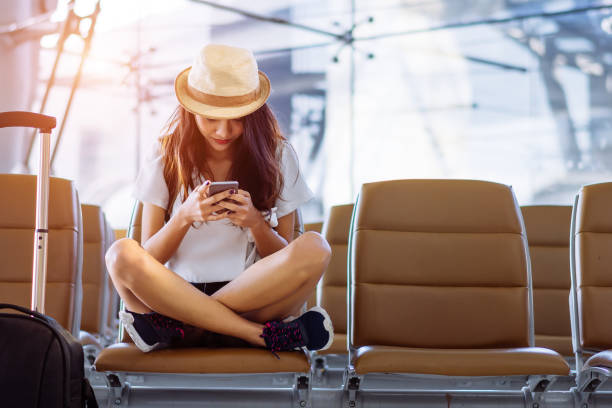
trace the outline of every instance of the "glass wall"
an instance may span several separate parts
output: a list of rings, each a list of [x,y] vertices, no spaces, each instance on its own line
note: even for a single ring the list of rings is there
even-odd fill
[[[350,0],[302,1],[218,2],[227,7],[244,8],[258,15],[289,21],[295,25],[269,23],[192,1],[105,1],[103,5],[90,57],[86,64],[82,87],[78,90],[55,166],[56,175],[75,179],[83,201],[101,204],[115,227],[125,227],[130,216],[130,188],[142,159],[176,105],[173,89],[174,75],[191,64],[192,57],[206,41],[253,48],[274,89],[270,100],[284,131],[298,152],[302,169],[316,198],[303,209],[306,221],[322,220],[330,205],[353,202],[362,182],[403,178],[466,178],[490,180],[512,185],[520,204],[570,204],[581,185],[612,179],[612,3],[608,1],[438,0],[415,2],[396,0],[358,0],[353,11]],[[48,112],[60,115],[67,96],[69,79],[76,65],[66,66]],[[41,51],[40,95],[55,51],[51,48]]]

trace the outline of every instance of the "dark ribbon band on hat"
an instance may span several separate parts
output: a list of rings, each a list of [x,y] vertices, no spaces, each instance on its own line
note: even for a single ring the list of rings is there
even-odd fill
[[[243,95],[231,96],[221,96],[204,93],[188,85],[187,88],[189,94],[199,102],[209,105],[221,107],[229,107],[245,105],[255,101],[258,98],[260,91],[259,85],[255,90]]]

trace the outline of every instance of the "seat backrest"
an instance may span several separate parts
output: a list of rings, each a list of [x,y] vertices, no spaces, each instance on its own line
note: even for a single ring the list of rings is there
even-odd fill
[[[349,340],[352,349],[367,345],[380,345],[422,348],[478,348],[523,347],[533,345],[533,322],[531,288],[527,242],[520,212],[511,188],[502,184],[471,180],[396,180],[363,185],[355,209],[349,246],[350,292]]]
[[[82,306],[81,329],[93,333],[103,334],[107,315],[108,289],[107,275],[104,257],[107,247],[107,230],[106,221],[102,210],[98,205],[81,204],[83,223],[83,300]]]
[[[304,224],[304,231],[312,231],[316,232],[321,233],[323,223],[321,222],[314,222],[312,223],[308,223]],[[317,305],[317,295],[315,290],[311,295],[307,301],[306,308],[309,309]]]
[[[127,229],[113,229],[113,240],[117,240],[123,238],[125,238],[127,235]]]
[[[294,223],[294,231],[293,239],[295,239],[303,234],[305,230],[302,215],[300,210],[299,208],[295,210]]]
[[[346,299],[347,285],[347,268],[348,238],[352,213],[354,204],[332,206],[329,215],[323,227],[323,235],[330,245],[332,252],[330,262],[317,289],[318,293],[318,304],[327,310],[332,320],[335,332],[343,334],[346,333],[346,327],[347,305]]]
[[[128,225],[127,237],[135,240],[141,244],[142,222],[142,217],[143,205],[140,201],[136,201],[133,207],[129,227]]]
[[[577,337],[575,347],[580,350],[602,350],[612,348],[612,326],[609,321],[612,314],[612,275],[609,270],[612,263],[612,217],[610,213],[612,206],[612,183],[601,183],[582,187],[577,197],[574,209],[571,234],[572,244],[572,297],[574,304],[574,327]]]
[[[118,315],[120,299],[118,293],[114,287],[111,279],[107,276],[108,295],[107,308],[107,314],[106,327],[108,331],[105,333],[108,339],[116,337],[118,325]],[[106,240],[104,253],[106,253],[115,240],[118,239],[116,231],[112,227],[110,223],[106,220],[105,224],[106,235],[105,233]]]
[[[521,207],[528,239],[532,269],[534,305],[535,335],[536,346],[554,349],[562,355],[569,356],[573,354],[571,340],[571,330],[568,299],[571,286],[569,260],[569,242],[572,206],[542,205]]]
[[[49,181],[49,200],[47,266],[45,306],[45,313],[55,319],[64,327],[77,337],[80,327],[82,292],[81,282],[82,264],[82,243],[81,212],[77,192],[72,181],[53,177]],[[0,302],[16,304],[30,308],[31,301],[33,246],[36,212],[36,175],[1,174],[0,179],[0,189],[2,196],[0,203],[0,258],[3,264],[0,276]]]
[[[312,231],[320,233],[322,232],[323,223],[321,222],[315,222],[311,223],[308,223],[304,224],[304,230],[307,231]]]

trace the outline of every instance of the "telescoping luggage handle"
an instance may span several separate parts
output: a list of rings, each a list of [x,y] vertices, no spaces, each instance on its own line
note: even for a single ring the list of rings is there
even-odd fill
[[[50,137],[52,129],[56,127],[56,118],[32,112],[13,111],[13,112],[0,112],[0,128],[11,127],[25,127],[39,129],[40,135],[40,149],[39,168],[37,180],[36,219],[36,224],[34,238],[34,249],[32,281],[32,298],[31,309],[44,314],[47,259],[48,227],[49,177],[50,167]]]

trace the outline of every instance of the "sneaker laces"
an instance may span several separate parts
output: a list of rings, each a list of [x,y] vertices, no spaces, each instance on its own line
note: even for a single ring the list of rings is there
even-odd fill
[[[307,342],[307,340],[300,324],[297,320],[286,322],[278,321],[269,321],[265,323],[261,337],[264,339],[267,348],[279,359],[281,359],[276,352],[281,351],[290,351],[304,346]]]

